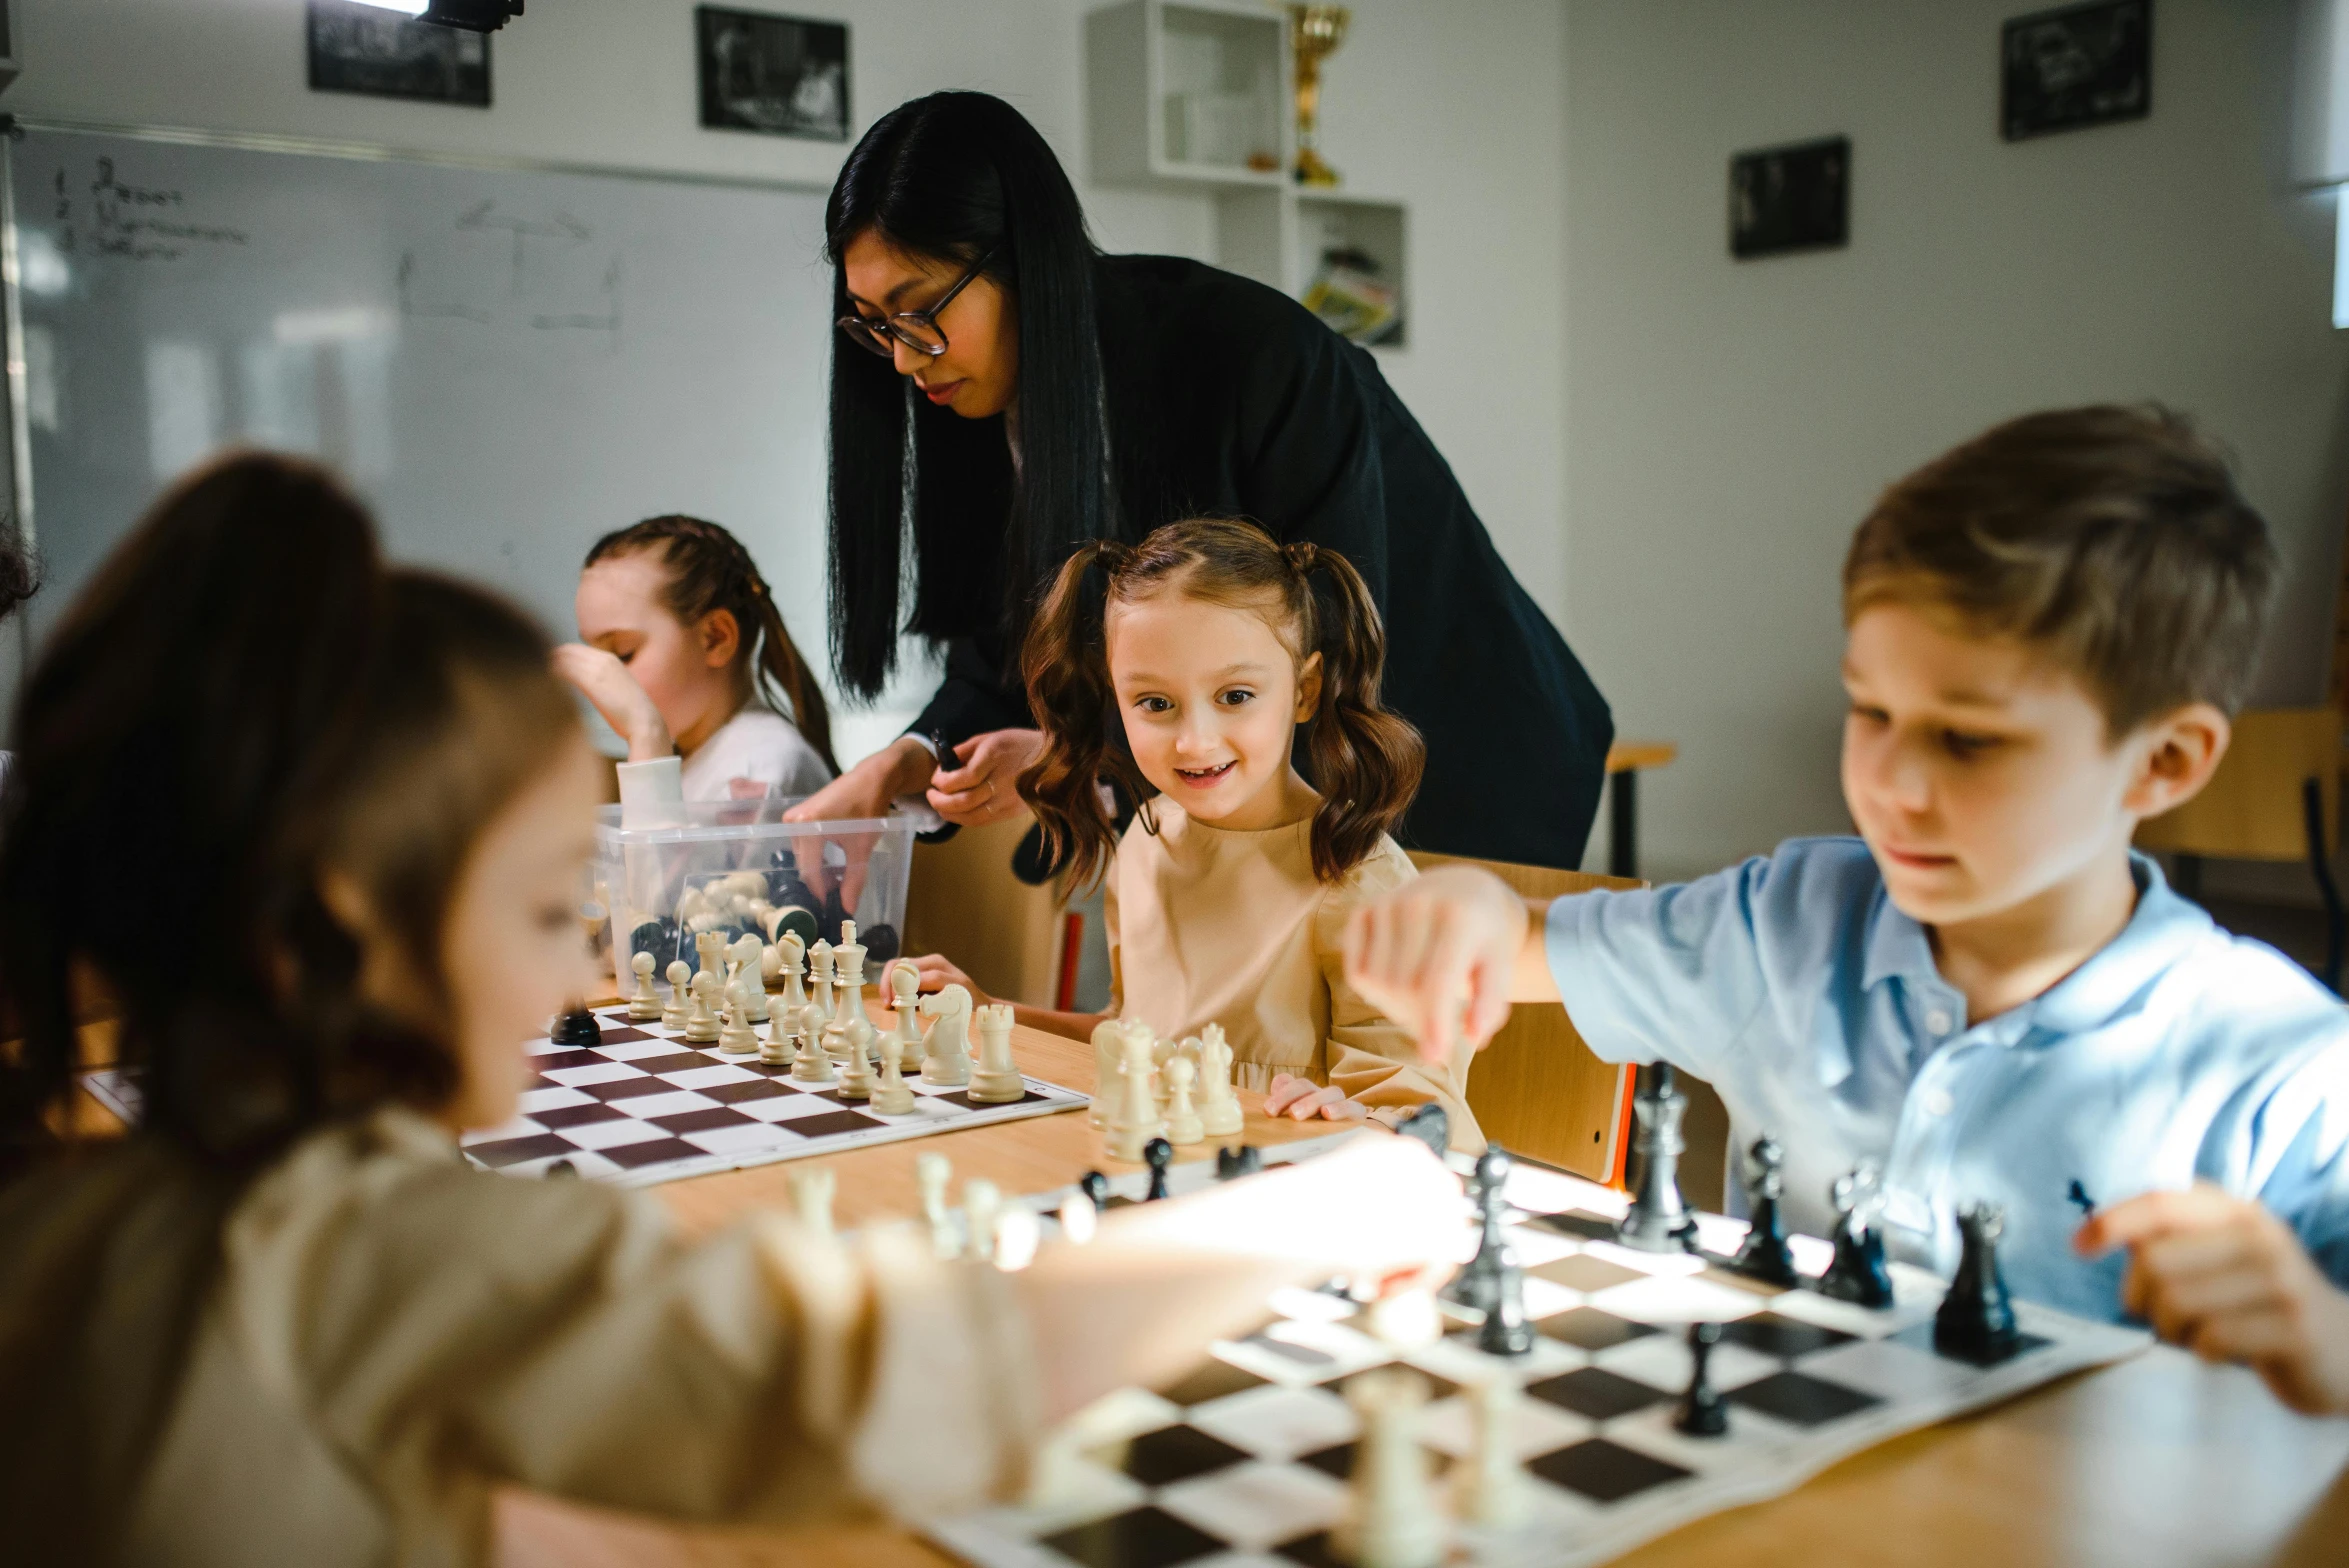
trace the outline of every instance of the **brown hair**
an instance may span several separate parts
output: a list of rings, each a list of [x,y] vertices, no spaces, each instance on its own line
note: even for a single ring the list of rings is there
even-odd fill
[[[697,518],[669,513],[602,536],[588,552],[583,568],[613,556],[655,549],[672,574],[663,600],[667,609],[689,628],[720,609],[734,616],[747,655],[756,636],[756,660],[740,659],[735,668],[740,696],[750,696],[755,678],[768,702],[787,709],[794,724],[835,774],[840,771],[830,741],[828,708],[819,683],[790,636],[768,586],[745,547],[725,527]]]
[[[1105,623],[1109,603],[1136,601],[1164,587],[1218,605],[1271,610],[1270,621],[1299,665],[1317,651],[1322,657],[1322,694],[1304,737],[1312,781],[1323,798],[1311,824],[1311,856],[1317,877],[1334,882],[1360,863],[1407,808],[1418,786],[1425,754],[1417,730],[1379,702],[1385,640],[1377,609],[1361,576],[1341,554],[1308,542],[1280,545],[1262,528],[1237,519],[1201,518],[1165,524],[1135,547],[1112,541],[1089,544],[1063,563],[1029,631],[1022,660],[1029,698],[1045,735],[1044,753],[1019,779],[1020,792],[1036,811],[1055,861],[1064,862],[1080,885],[1094,880],[1115,852],[1116,828],[1095,784],[1106,776],[1142,805],[1145,829],[1156,831],[1145,798],[1151,793],[1127,745],[1107,663]]]
[[[0,1069],[0,1159],[21,1164],[48,1144],[43,1120],[69,1107],[76,1061],[74,989],[93,977],[120,1009],[120,1055],[142,1073],[142,1131],[220,1170],[246,1172],[314,1126],[394,1099],[432,1108],[458,1085],[453,1042],[372,1008],[359,993],[361,946],[323,902],[319,878],[328,867],[350,874],[371,899],[420,984],[438,989],[446,906],[467,854],[491,819],[579,733],[576,707],[549,669],[547,640],[520,612],[481,591],[423,573],[385,568],[366,511],[325,471],[294,459],[246,453],[198,471],[167,491],[71,608],[28,678],[18,716],[0,856],[0,950],[23,1045]]]
[[[2226,456],[2177,412],[2148,407],[2096,406],[2031,414],[1998,426],[1927,464],[1888,489],[1854,535],[1842,575],[1845,622],[1887,599],[1945,607],[1977,634],[2015,638],[2046,649],[2090,686],[2115,737],[2188,702],[2206,701],[2233,715],[2246,699],[2281,565],[2265,523],[2238,491]]]

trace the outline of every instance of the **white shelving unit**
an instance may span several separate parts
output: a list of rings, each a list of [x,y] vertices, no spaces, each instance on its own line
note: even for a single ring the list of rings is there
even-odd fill
[[[1088,13],[1085,22],[1092,175],[1098,183],[1211,195],[1216,213],[1216,264],[1303,299],[1322,277],[1332,253],[1354,257],[1395,302],[1392,321],[1351,335],[1382,349],[1402,348],[1407,340],[1409,238],[1406,206],[1344,188],[1299,187],[1292,180],[1291,68],[1285,12],[1277,6],[1233,0],[1123,0]]]

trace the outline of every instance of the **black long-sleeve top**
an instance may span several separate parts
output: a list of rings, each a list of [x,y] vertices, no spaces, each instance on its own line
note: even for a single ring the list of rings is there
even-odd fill
[[[1286,541],[1307,540],[1343,552],[1364,576],[1381,609],[1388,637],[1384,699],[1421,731],[1428,749],[1423,785],[1397,837],[1412,848],[1556,867],[1576,867],[1596,811],[1613,726],[1607,704],[1560,635],[1509,572],[1442,456],[1384,379],[1372,354],[1338,336],[1292,299],[1250,280],[1181,258],[1104,256],[1097,267],[1099,335],[1119,487],[1116,533],[1135,543],[1155,525],[1196,512],[1248,516]],[[1017,653],[991,616],[977,616],[967,633],[946,638],[946,678],[916,725],[955,744],[977,733],[1034,724],[1016,673]]]

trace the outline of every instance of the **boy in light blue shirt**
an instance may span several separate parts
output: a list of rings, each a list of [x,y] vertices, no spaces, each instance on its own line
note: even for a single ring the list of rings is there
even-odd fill
[[[2136,824],[2195,795],[2217,767],[2251,676],[2279,565],[2263,522],[2238,494],[2223,458],[2175,415],[2092,408],[2029,416],[1987,432],[1892,487],[1859,529],[1846,562],[1843,788],[1859,837],[1807,839],[1685,886],[1527,902],[1473,868],[1436,870],[1357,915],[1346,955],[1354,983],[1441,1059],[1457,1030],[1488,1038],[1514,1000],[1564,1000],[1581,1034],[1603,1059],[1672,1062],[1717,1086],[1742,1141],[1768,1133],[1785,1148],[1789,1221],[1817,1235],[1832,1226],[1827,1184],[1865,1161],[1883,1170],[1888,1250],[1946,1274],[1957,1262],[1956,1208],[1985,1200],[2005,1209],[2001,1262],[2016,1292],[2089,1317],[2135,1316],[2208,1358],[2249,1363],[2297,1409],[2349,1411],[2349,1010],[2270,947],[2226,935],[2129,846]],[[2073,1201],[2105,1204],[2083,1224]]]

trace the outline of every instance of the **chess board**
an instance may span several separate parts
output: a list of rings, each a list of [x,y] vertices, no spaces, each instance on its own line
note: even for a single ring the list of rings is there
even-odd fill
[[[1929,1336],[1944,1284],[1929,1274],[1894,1263],[1895,1306],[1874,1312],[1803,1290],[1775,1290],[1726,1273],[1693,1256],[1661,1256],[1618,1248],[1610,1240],[1623,1196],[1561,1174],[1519,1165],[1507,1186],[1537,1348],[1509,1368],[1525,1386],[1516,1435],[1532,1501],[1526,1524],[1503,1535],[1455,1525],[1449,1565],[1570,1568],[1604,1561],[1695,1518],[1782,1493],[1829,1464],[1886,1439],[2143,1349],[2150,1337],[2016,1302],[2025,1348],[2006,1363],[1983,1368],[1936,1354]],[[1467,1313],[1455,1313],[1441,1339],[1402,1349],[1371,1336],[1351,1301],[1330,1292],[1282,1291],[1261,1326],[1162,1388],[1123,1391],[1087,1409],[1050,1444],[1030,1503],[948,1519],[929,1529],[940,1545],[982,1568],[1264,1568],[1332,1562],[1326,1534],[1344,1513],[1358,1423],[1342,1389],[1355,1374],[1397,1362],[1419,1370],[1431,1388],[1420,1435],[1438,1472],[1473,1454],[1473,1410],[1463,1389],[1502,1364],[1478,1351]],[[1692,1370],[1684,1325],[1700,1320],[1724,1325],[1710,1370],[1731,1411],[1728,1435],[1704,1440],[1679,1434],[1671,1418]],[[1743,1224],[1704,1216],[1707,1250],[1732,1250]],[[1825,1242],[1795,1237],[1797,1265],[1815,1276],[1830,1256]],[[1203,1179],[1198,1167],[1178,1167],[1176,1192]],[[1302,1143],[1273,1152],[1275,1160],[1313,1152]]]
[[[595,1047],[564,1048],[543,1037],[525,1043],[530,1075],[513,1121],[463,1138],[464,1154],[481,1167],[521,1175],[542,1175],[563,1161],[578,1175],[631,1187],[1081,1108],[1089,1096],[1029,1077],[1021,1100],[997,1104],[973,1102],[964,1089],[941,1089],[909,1076],[917,1101],[913,1113],[888,1117],[838,1095],[836,1086],[803,1085],[789,1077],[790,1067],[764,1064],[755,1056],[728,1056],[654,1023],[631,1024],[621,1006],[596,1010],[604,1041]]]

